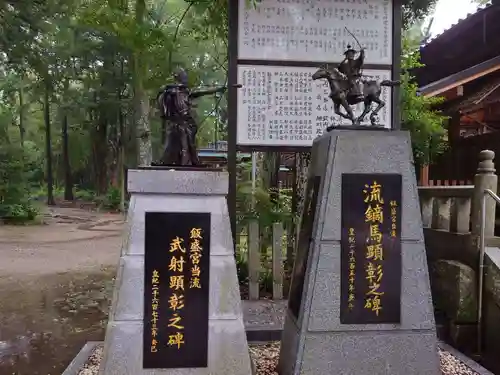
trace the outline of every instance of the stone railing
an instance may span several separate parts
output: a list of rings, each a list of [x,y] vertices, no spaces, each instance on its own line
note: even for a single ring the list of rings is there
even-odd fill
[[[419,187],[419,193],[422,216],[423,227],[433,229],[449,231],[456,233],[469,233],[471,221],[471,204],[474,193],[474,185],[465,185],[461,186],[433,186]]]
[[[433,298],[441,334],[464,351],[476,350],[478,305],[478,289],[479,253],[478,240],[481,228],[481,201],[487,188],[496,193],[498,183],[493,160],[495,155],[493,151],[486,150],[479,153],[479,162],[477,171],[472,184],[451,186],[422,186],[418,188]],[[494,237],[496,201],[487,198],[485,214],[485,235],[488,248],[485,271],[486,279],[484,302],[484,319],[482,331],[488,332],[483,343],[487,356],[494,359],[493,348],[499,344],[496,337],[500,337],[500,291],[500,269],[498,265],[500,257],[500,237]],[[496,254],[496,263],[491,255]]]
[[[485,188],[497,192],[497,180],[493,160],[495,155],[493,151],[485,150],[479,153],[479,162],[477,171],[472,185],[440,186],[422,186],[418,188],[422,215],[422,220],[428,256],[429,260],[446,259],[459,261],[464,263],[473,269],[477,269],[477,239],[479,234],[481,222],[480,211],[481,201]],[[494,238],[495,216],[495,204],[493,200],[487,204],[485,232],[489,244],[499,241]]]

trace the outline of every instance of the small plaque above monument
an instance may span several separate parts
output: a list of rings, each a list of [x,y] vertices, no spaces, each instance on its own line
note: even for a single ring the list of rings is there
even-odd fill
[[[341,251],[341,294],[340,323],[348,324],[400,323],[401,306],[401,212],[402,178],[400,174],[342,174]]]
[[[206,368],[208,355],[210,240],[210,213],[147,212],[145,220],[145,266],[143,356],[143,368]]]

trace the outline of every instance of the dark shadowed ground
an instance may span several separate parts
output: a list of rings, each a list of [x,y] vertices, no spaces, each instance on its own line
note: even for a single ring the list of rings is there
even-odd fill
[[[16,227],[0,226],[0,375],[60,375],[84,344],[88,341],[103,339],[108,310],[121,243],[122,215],[100,214],[83,210],[58,208],[54,210],[47,220],[47,225]]]

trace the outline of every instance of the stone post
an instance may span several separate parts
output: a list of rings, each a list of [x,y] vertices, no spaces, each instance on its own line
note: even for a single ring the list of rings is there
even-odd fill
[[[497,182],[498,178],[495,172],[495,166],[493,162],[495,154],[492,150],[484,150],[479,153],[479,162],[477,172],[474,178],[474,190],[471,214],[471,230],[475,240],[480,233],[481,217],[481,202],[485,189],[489,189],[496,193],[497,193]],[[485,233],[486,238],[494,236],[496,202],[492,199],[488,199],[486,203],[486,210]]]
[[[338,374],[373,375],[440,375],[434,317],[425,247],[409,133],[405,131],[353,130],[335,129],[316,138],[313,143],[308,177],[314,181],[304,195],[309,198],[301,219],[303,223],[298,247],[281,342],[278,370],[279,375],[315,375]],[[376,321],[369,315],[364,315],[367,308],[364,282],[356,283],[353,308],[360,312],[349,321],[343,320],[341,310],[348,314],[342,301],[348,302],[350,297],[342,285],[350,281],[352,268],[342,253],[354,249],[354,278],[365,281],[366,235],[354,236],[355,244],[351,247],[343,234],[347,233],[345,219],[355,220],[366,229],[364,199],[358,186],[342,186],[341,181],[351,174],[357,174],[356,178],[364,178],[369,173],[376,173],[381,178],[395,174],[401,175],[401,188],[383,188],[392,193],[397,206],[401,207],[399,232],[394,239],[394,251],[384,252],[383,274],[391,276],[391,285],[387,282],[384,297],[392,290],[392,300],[385,299],[384,312],[393,310],[393,318]],[[355,191],[352,201],[342,199],[343,193]]]
[[[128,190],[131,195],[124,241],[106,333],[99,375],[252,375],[252,365],[245,332],[226,195],[230,178],[227,173],[209,169],[197,170],[179,169],[175,170],[159,167],[145,167],[128,171]],[[196,364],[190,361],[196,368],[181,367],[173,368],[144,368],[144,354],[150,352],[171,358],[178,354],[169,350],[169,336],[164,329],[169,321],[165,311],[159,308],[158,320],[164,322],[154,340],[158,346],[158,352],[150,351],[154,334],[144,335],[144,331],[152,320],[152,315],[144,316],[146,310],[144,300],[153,304],[151,291],[147,293],[146,277],[151,280],[151,274],[146,274],[146,258],[152,254],[151,247],[146,250],[146,239],[154,240],[147,228],[146,219],[147,213],[174,213],[178,216],[182,214],[201,213],[210,215],[210,245],[201,249],[209,259],[209,276],[207,301],[208,307],[208,316],[204,316],[193,309],[193,304],[183,303],[182,310],[186,315],[186,329],[188,319],[208,325],[208,338],[197,335],[196,340],[208,340],[207,364],[204,368],[201,360]],[[166,274],[168,265],[154,258],[159,270],[165,275],[163,284],[159,282],[158,306],[166,306],[170,299],[165,291],[170,289]],[[154,239],[168,251],[168,244],[173,232],[165,226],[165,239]],[[186,344],[189,336],[185,334],[182,344]],[[184,356],[185,362],[189,360],[189,356]],[[189,295],[182,301],[189,301]]]

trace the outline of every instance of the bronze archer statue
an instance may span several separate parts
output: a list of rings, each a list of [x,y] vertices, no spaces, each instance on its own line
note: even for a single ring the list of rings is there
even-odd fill
[[[380,126],[377,120],[377,116],[380,110],[385,106],[385,102],[380,98],[382,91],[382,87],[393,87],[399,85],[400,81],[384,80],[378,80],[362,74],[364,64],[365,54],[364,49],[360,47],[359,56],[355,58],[357,51],[348,45],[346,50],[344,60],[339,64],[337,68],[329,69],[325,66],[320,67],[312,76],[312,80],[325,79],[328,81],[330,89],[329,97],[332,99],[334,106],[334,112],[340,116],[351,121],[352,125],[359,126],[369,112],[371,111],[370,122],[372,126]],[[355,116],[351,106],[356,105],[362,101],[364,105],[364,109],[361,115],[357,119]],[[332,125],[327,128],[327,132],[331,130],[336,126]],[[372,110],[372,103],[378,104],[376,108]],[[345,113],[341,112],[341,107],[345,109]]]
[[[219,92],[225,92],[228,86],[220,86],[202,90],[193,90],[189,87],[187,71],[179,68],[174,74],[175,83],[166,85],[164,89],[158,94],[157,99],[162,119],[166,122],[166,139],[164,152],[159,164],[166,166],[200,166],[196,145],[196,136],[198,129],[196,118],[193,107],[193,99]]]

